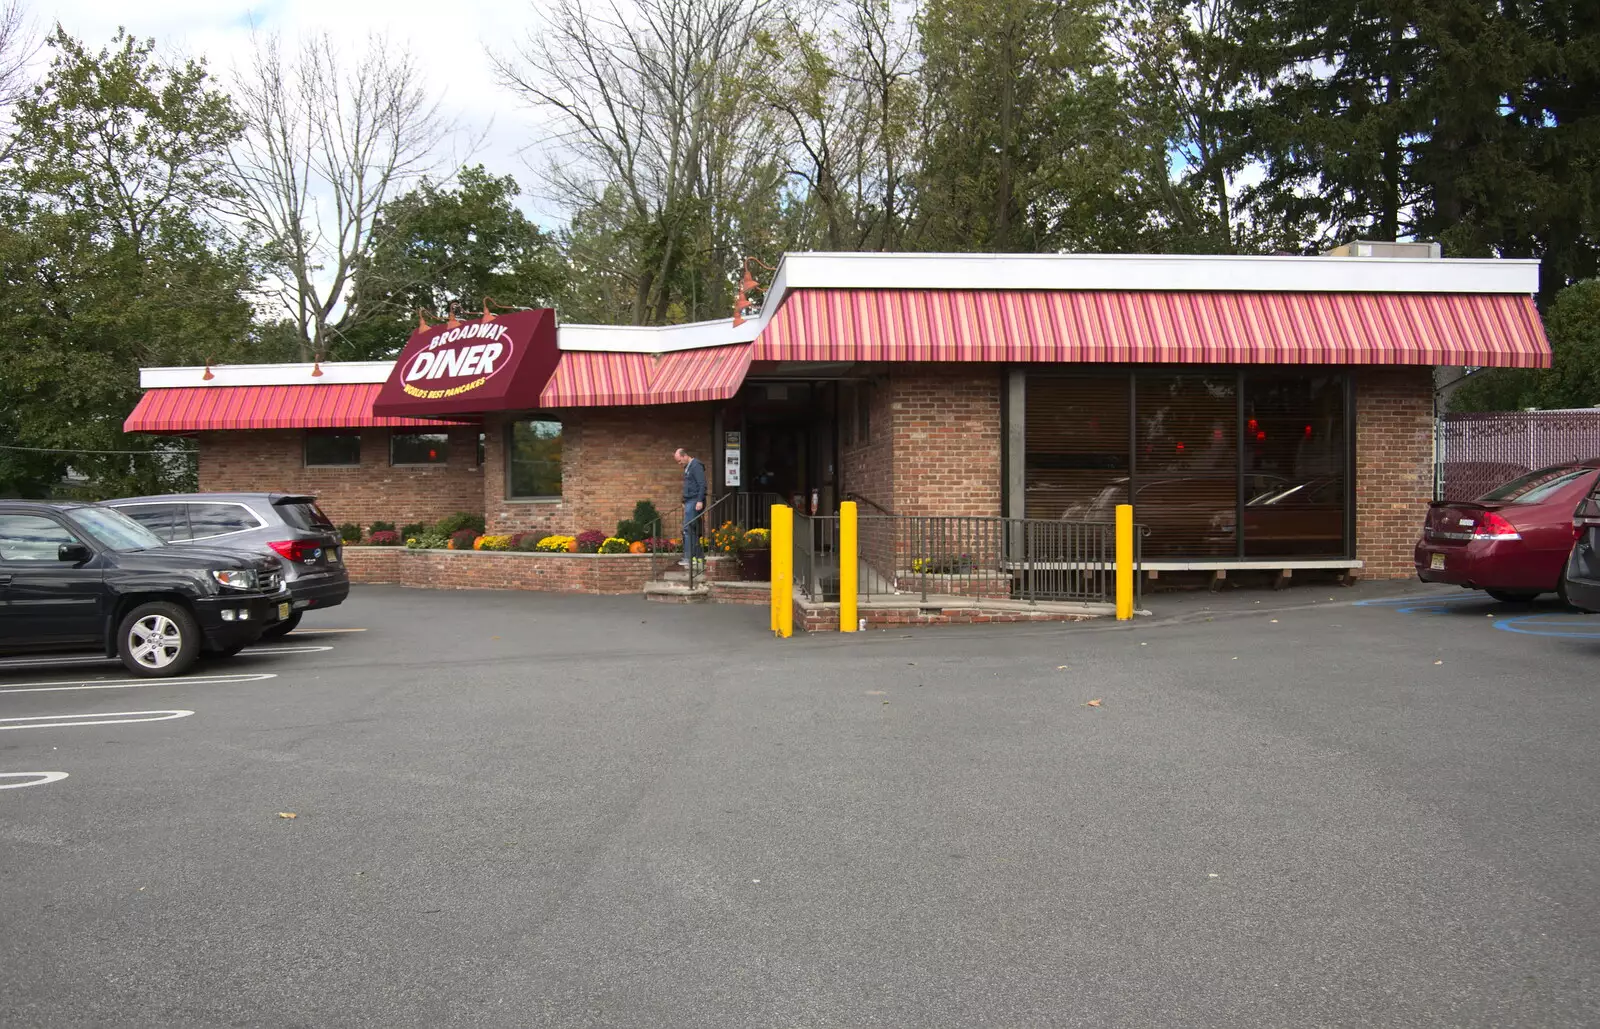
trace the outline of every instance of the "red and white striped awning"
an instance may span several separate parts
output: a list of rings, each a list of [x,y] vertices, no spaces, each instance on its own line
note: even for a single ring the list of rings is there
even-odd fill
[[[591,351],[564,351],[555,372],[540,394],[539,405],[548,408],[643,405],[723,400],[730,398],[739,390],[751,362],[751,347],[748,343],[667,353],[658,355]]]
[[[854,361],[1439,365],[1549,367],[1550,349],[1531,296],[1510,294],[1137,291],[1063,291],[799,289],[791,292],[754,343],[753,360],[825,362]]]
[[[462,421],[373,416],[371,407],[383,383],[370,383],[176,387],[148,390],[125,421],[124,432],[174,433],[212,430],[389,427],[436,427],[471,423]]]

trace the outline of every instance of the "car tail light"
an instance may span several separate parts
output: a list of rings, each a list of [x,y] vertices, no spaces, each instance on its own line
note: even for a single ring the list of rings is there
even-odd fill
[[[278,541],[269,542],[268,546],[285,559],[296,562],[308,563],[314,560],[321,545],[318,540],[300,540]]]
[[[1484,512],[1473,532],[1474,538],[1496,540],[1521,540],[1520,534],[1514,526],[1502,516],[1495,512]]]

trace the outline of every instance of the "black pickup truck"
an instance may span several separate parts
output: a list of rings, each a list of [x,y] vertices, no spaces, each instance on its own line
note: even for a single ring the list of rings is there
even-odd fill
[[[32,653],[92,649],[117,658],[135,675],[157,677],[183,674],[201,655],[230,656],[259,638],[264,630],[288,614],[290,598],[276,563],[267,558],[199,548],[169,546],[143,526],[111,508],[89,504],[54,504],[0,500],[0,653]]]

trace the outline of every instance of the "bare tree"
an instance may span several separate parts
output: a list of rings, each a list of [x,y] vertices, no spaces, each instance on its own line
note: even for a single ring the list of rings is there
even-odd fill
[[[541,171],[555,201],[576,214],[604,210],[606,222],[621,226],[629,246],[628,261],[609,264],[632,287],[631,320],[638,325],[667,318],[673,282],[686,263],[710,251],[731,270],[737,263],[740,241],[716,237],[737,230],[740,214],[762,189],[775,190],[781,179],[767,113],[752,89],[759,53],[755,43],[781,0],[612,0],[598,4],[577,0],[553,0],[542,22],[513,57],[496,61],[503,81],[531,105],[550,114],[554,125]]]
[[[264,246],[269,273],[276,278],[265,290],[298,329],[304,357],[322,357],[342,329],[361,317],[362,297],[355,294],[357,266],[370,249],[381,207],[435,167],[437,151],[446,131],[411,54],[380,37],[370,38],[363,52],[349,59],[326,34],[304,40],[292,56],[285,56],[279,37],[259,39],[250,67],[237,75],[235,95],[249,128],[231,156],[244,196],[238,217]]]
[[[39,49],[40,42],[20,0],[8,0],[0,11],[0,108],[8,109],[25,95],[30,86],[28,66]]]

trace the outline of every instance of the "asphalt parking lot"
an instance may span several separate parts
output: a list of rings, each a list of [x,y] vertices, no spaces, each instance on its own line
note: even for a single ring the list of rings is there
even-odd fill
[[[1600,619],[1414,585],[1148,598],[1155,616],[1131,625],[1001,626],[768,639],[765,608],[664,606],[623,598],[363,588],[289,637],[174,681],[128,680],[116,664],[0,664],[0,773],[66,773],[65,778],[0,778],[0,1011],[3,1026],[685,1026],[1595,1026],[1600,1008]]]

